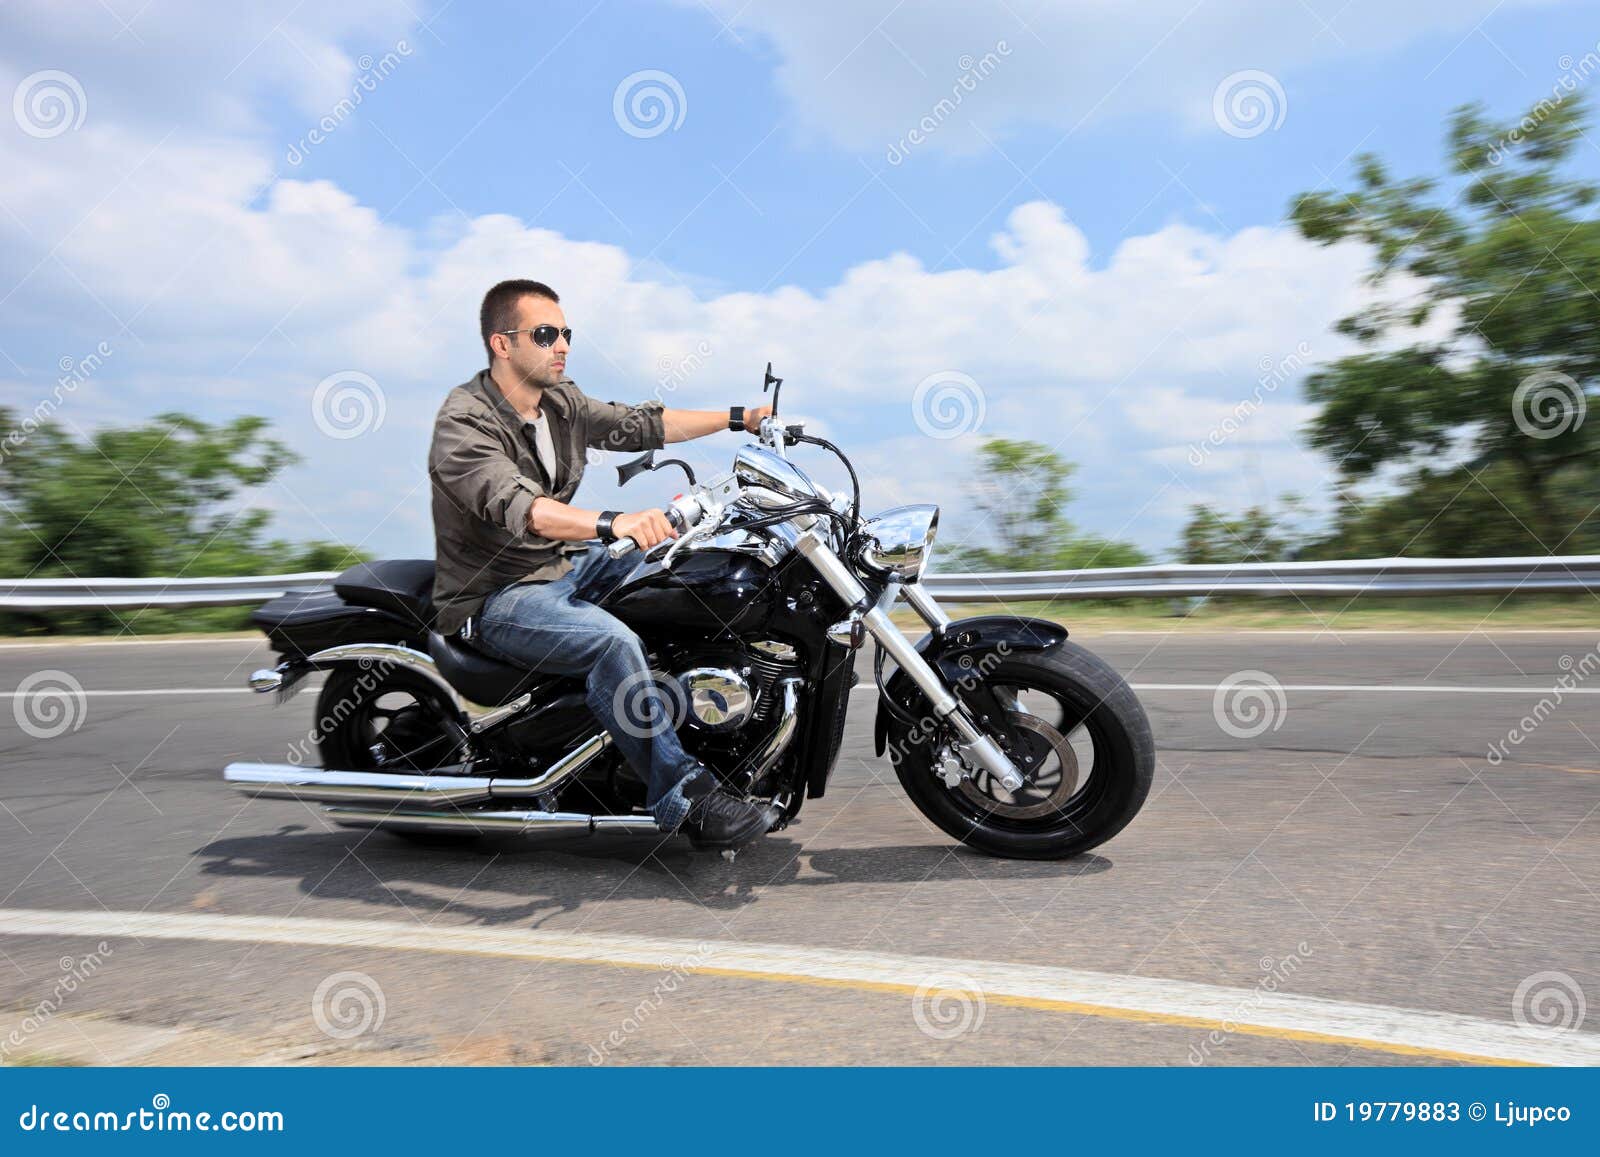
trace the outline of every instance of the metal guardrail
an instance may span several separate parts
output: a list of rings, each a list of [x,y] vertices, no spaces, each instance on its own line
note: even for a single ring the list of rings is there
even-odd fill
[[[1446,595],[1600,591],[1600,556],[1553,556],[1545,557],[1460,559],[1390,559],[1202,565],[1177,564],[1081,570],[926,575],[922,581],[934,596],[950,602],[976,602],[1143,597],[1180,598],[1235,594],[1271,596]],[[284,593],[322,589],[330,584],[336,572],[305,572],[286,575],[179,579],[0,579],[0,609],[29,610],[247,605],[263,603]]]
[[[1309,597],[1373,595],[1412,596],[1600,591],[1600,556],[1549,556],[1541,557],[1460,559],[1386,559],[1234,564],[1176,564],[1066,571],[931,575],[922,580],[936,597],[953,602],[1149,597],[1175,598],[1238,595]]]

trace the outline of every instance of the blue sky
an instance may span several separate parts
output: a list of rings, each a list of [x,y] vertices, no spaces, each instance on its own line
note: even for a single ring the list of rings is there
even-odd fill
[[[1438,173],[1446,113],[1472,99],[1509,118],[1600,62],[1600,24],[1592,5],[1506,1],[1265,3],[820,0],[805,6],[726,0],[518,5],[366,1],[312,13],[290,2],[231,6],[110,0],[103,6],[13,2],[0,9],[0,87],[15,98],[0,132],[0,403],[35,413],[65,363],[79,363],[103,341],[111,351],[50,415],[84,430],[179,408],[214,418],[264,412],[306,460],[259,496],[285,538],[337,537],[392,556],[431,550],[423,456],[438,399],[479,367],[476,298],[499,276],[542,276],[563,292],[578,339],[569,371],[591,393],[629,400],[669,389],[668,405],[750,404],[769,356],[787,378],[786,403],[856,455],[872,502],[940,500],[953,536],[982,537],[963,495],[984,436],[1037,437],[1079,464],[1076,522],[1165,555],[1193,501],[1239,506],[1295,489],[1320,504],[1331,470],[1301,443],[1303,373],[1349,349],[1327,327],[1363,299],[1364,252],[1307,246],[1282,221],[1297,192],[1348,182],[1352,152],[1374,151],[1403,173]],[[664,73],[671,128],[628,119],[626,77]],[[636,483],[619,500],[607,471],[593,470],[581,497],[592,505],[659,502],[673,485]],[[1274,384],[1240,430],[1194,458],[1271,366]],[[1265,124],[1215,104],[1230,78],[1266,99]],[[726,463],[734,442],[725,436],[692,447],[708,468]],[[28,100],[43,87],[64,96],[67,125]],[[346,386],[355,417],[327,411]],[[933,129],[891,158],[919,122]],[[1579,161],[1593,175],[1600,147]]]

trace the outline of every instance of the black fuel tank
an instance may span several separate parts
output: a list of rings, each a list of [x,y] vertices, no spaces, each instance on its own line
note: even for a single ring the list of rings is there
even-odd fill
[[[669,572],[657,562],[645,562],[600,605],[640,633],[683,633],[703,636],[727,631],[739,635],[761,629],[770,618],[779,593],[772,571],[765,563],[745,553],[716,550],[701,550],[679,556]]]

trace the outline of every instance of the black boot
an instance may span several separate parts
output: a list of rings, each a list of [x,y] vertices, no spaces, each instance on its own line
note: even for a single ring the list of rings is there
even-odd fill
[[[772,825],[772,818],[766,805],[746,801],[723,790],[710,772],[701,772],[684,785],[683,794],[691,803],[691,809],[682,829],[696,848],[717,850],[738,848],[767,833]]]

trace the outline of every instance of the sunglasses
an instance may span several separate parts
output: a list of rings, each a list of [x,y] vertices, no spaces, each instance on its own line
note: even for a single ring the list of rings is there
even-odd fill
[[[529,333],[532,337],[534,344],[542,348],[551,348],[555,343],[558,336],[571,345],[573,334],[572,328],[559,328],[555,326],[546,324],[528,329],[516,329],[505,331],[496,331],[504,335],[513,336],[519,333]]]

